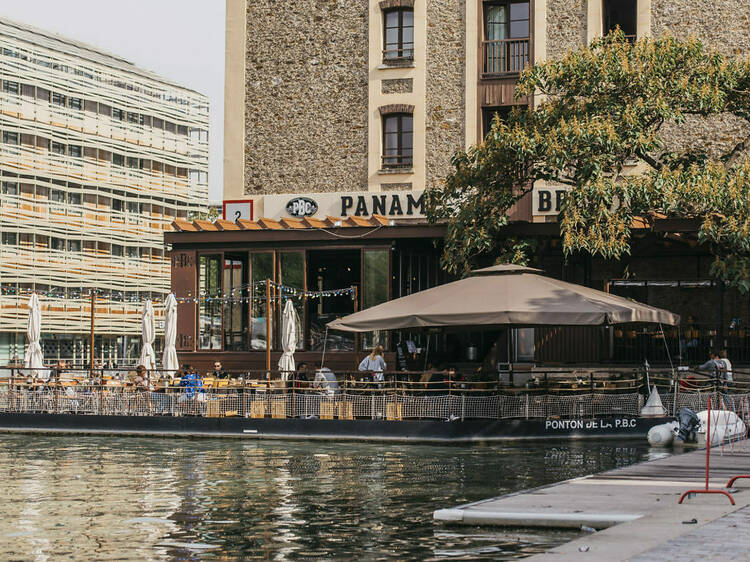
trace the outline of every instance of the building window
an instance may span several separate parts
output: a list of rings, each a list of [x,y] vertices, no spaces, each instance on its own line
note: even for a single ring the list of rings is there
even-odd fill
[[[18,184],[15,182],[2,181],[2,194],[9,195],[18,195]]]
[[[137,169],[139,168],[138,159],[138,158],[131,157],[127,157],[127,166],[128,168]]]
[[[2,135],[2,141],[4,144],[19,145],[19,138],[18,133],[4,131]]]
[[[384,46],[383,57],[384,61],[405,60],[412,60],[414,57],[414,19],[413,8],[404,8],[400,7],[395,9],[391,9],[384,12]]]
[[[66,198],[65,197],[65,192],[61,190],[55,189],[50,189],[49,194],[49,201],[56,203],[65,203]]]
[[[59,106],[66,106],[66,96],[63,95],[58,93],[52,93],[52,103]]]
[[[63,239],[54,237],[50,237],[49,242],[49,248],[54,250],[63,251],[65,248],[65,243]]]
[[[121,154],[113,153],[112,156],[112,163],[115,165],[120,166],[124,166],[125,161],[125,157]]]
[[[483,75],[495,75],[521,72],[529,63],[529,49],[530,15],[528,2],[484,2]]]
[[[83,106],[83,102],[81,98],[70,97],[68,100],[68,104],[71,109],[82,110]]]
[[[136,113],[128,112],[127,114],[127,118],[128,122],[137,124],[138,122],[139,124],[139,115]]]
[[[112,108],[112,118],[115,119],[120,120],[120,121],[124,120],[124,113],[122,109],[114,108]]]
[[[630,42],[635,41],[637,32],[637,0],[604,0],[603,11],[603,31],[605,35],[616,28],[619,27]]]
[[[16,82],[3,80],[2,83],[3,92],[13,94],[19,94],[19,84]]]
[[[68,240],[67,247],[68,251],[71,252],[80,252],[81,250],[81,241],[77,240]]]
[[[81,204],[82,198],[80,193],[76,193],[70,192],[72,193],[68,193],[68,204],[73,205],[80,206]]]
[[[2,232],[2,245],[17,245],[17,233],[11,232]]]
[[[56,154],[63,155],[65,155],[66,150],[65,149],[65,145],[60,143],[54,142],[54,140],[51,144],[51,151]]]
[[[484,139],[491,130],[493,120],[496,114],[500,120],[506,120],[511,112],[513,106],[497,106],[495,107],[482,107],[482,138]]]
[[[222,301],[220,297],[221,291],[221,255],[201,255],[199,261],[199,349],[222,349]]]
[[[137,247],[127,247],[126,251],[127,253],[127,257],[130,258],[138,258],[139,256],[139,252]]]
[[[79,158],[82,156],[82,150],[81,146],[77,145],[68,145],[68,155],[72,157]]]
[[[111,201],[111,207],[113,211],[121,212],[123,209],[123,201],[120,199],[113,198]]]
[[[403,113],[401,114],[391,114],[383,116],[383,168],[411,168],[413,165],[413,116],[410,114]]]
[[[123,256],[123,245],[113,244],[111,246],[111,253],[113,256],[117,256],[119,257]]]

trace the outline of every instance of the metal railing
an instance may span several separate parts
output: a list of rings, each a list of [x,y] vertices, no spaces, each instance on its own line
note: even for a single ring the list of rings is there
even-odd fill
[[[377,419],[397,420],[538,419],[581,417],[636,416],[644,404],[647,387],[657,386],[668,414],[673,414],[681,405],[703,410],[709,396],[733,405],[750,403],[750,372],[734,371],[735,381],[729,388],[720,380],[702,373],[687,371],[639,371],[614,373],[565,371],[561,370],[538,372],[521,387],[508,386],[500,380],[472,381],[451,373],[398,372],[379,375],[358,372],[330,373],[328,379],[307,380],[292,373],[273,371],[246,371],[239,373],[220,373],[221,377],[175,378],[161,371],[148,371],[140,378],[107,369],[35,370],[14,368],[0,370],[0,412],[129,416],[184,416],[260,418]]]
[[[482,56],[483,64],[482,71],[483,77],[488,77],[500,75],[519,73],[529,66],[530,58],[529,38],[522,39],[513,39],[487,40],[482,42]]]

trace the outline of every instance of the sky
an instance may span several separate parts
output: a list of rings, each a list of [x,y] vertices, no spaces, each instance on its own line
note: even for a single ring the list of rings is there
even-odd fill
[[[222,197],[223,115],[225,31],[225,0],[129,0],[122,2],[115,0],[22,0],[18,2],[2,2],[0,16],[60,34],[86,43],[122,57],[141,67],[208,96],[210,101],[209,200],[220,201]]]

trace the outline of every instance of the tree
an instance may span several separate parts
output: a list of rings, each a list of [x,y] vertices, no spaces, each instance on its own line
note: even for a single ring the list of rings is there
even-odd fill
[[[632,44],[617,30],[562,58],[538,64],[524,71],[517,85],[516,96],[542,96],[536,107],[513,111],[504,122],[496,118],[485,140],[452,158],[453,170],[443,185],[427,193],[427,216],[433,222],[447,222],[443,266],[452,273],[465,274],[478,256],[501,254],[521,263],[528,258],[521,241],[512,240],[510,245],[498,241],[501,230],[507,223],[507,211],[540,180],[571,186],[558,218],[564,253],[581,251],[607,258],[618,258],[630,252],[630,230],[633,217],[693,218],[699,221],[698,239],[709,246],[716,257],[712,272],[746,290],[750,288],[750,135],[750,92],[750,59],[731,59],[705,49],[698,40],[681,41],[669,36],[657,39],[644,38]],[[732,121],[736,129],[745,131],[726,146],[674,142],[675,132],[693,125],[696,120]],[[635,174],[625,173],[634,159],[640,163]]]

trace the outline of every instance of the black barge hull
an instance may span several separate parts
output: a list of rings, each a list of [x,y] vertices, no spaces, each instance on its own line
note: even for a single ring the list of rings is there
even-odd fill
[[[213,418],[181,416],[127,416],[55,414],[0,413],[0,433],[75,434],[206,438],[330,440],[429,443],[482,443],[516,441],[598,439],[631,439],[644,438],[651,427],[671,420],[671,418],[642,418],[625,416],[569,419],[522,419],[447,421],[332,420],[310,419],[259,419],[236,417]]]

